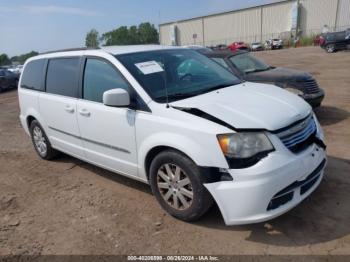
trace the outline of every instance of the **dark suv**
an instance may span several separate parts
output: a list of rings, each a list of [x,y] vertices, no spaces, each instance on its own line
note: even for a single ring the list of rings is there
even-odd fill
[[[320,36],[320,46],[324,49],[329,53],[331,53],[335,52],[339,50],[343,50],[350,49],[350,28],[344,31],[326,33]]]
[[[310,104],[313,108],[320,106],[325,94],[323,90],[318,85],[315,79],[311,75],[306,72],[285,68],[277,67],[273,67],[266,64],[261,60],[251,55],[249,52],[239,50],[235,52],[215,51],[208,53],[202,53],[206,56],[212,59],[220,64],[237,76],[246,81],[264,83],[273,84],[300,96]]]

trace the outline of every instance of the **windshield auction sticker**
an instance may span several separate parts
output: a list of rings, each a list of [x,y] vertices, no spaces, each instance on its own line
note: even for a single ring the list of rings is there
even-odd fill
[[[149,74],[155,73],[162,72],[164,71],[162,67],[155,61],[146,61],[148,62],[136,63],[135,65],[142,73],[146,75]]]

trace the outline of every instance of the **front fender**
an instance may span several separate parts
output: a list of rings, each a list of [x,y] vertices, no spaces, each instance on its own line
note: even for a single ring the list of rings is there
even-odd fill
[[[139,150],[138,152],[139,174],[141,178],[147,179],[145,167],[145,163],[147,154],[154,148],[160,146],[164,146],[172,148],[182,152],[190,158],[199,166],[222,167],[227,167],[227,163],[224,158],[222,153],[219,150],[216,154],[216,150],[213,146],[208,152],[208,146],[210,147],[211,142],[203,143],[199,143],[187,136],[175,133],[167,132],[163,132],[159,133],[155,133],[149,136],[145,139],[138,146]]]

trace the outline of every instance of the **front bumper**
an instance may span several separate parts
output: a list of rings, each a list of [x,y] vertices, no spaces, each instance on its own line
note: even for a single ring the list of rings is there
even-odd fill
[[[231,169],[229,172],[234,179],[233,181],[227,181],[204,184],[212,195],[220,209],[226,225],[234,225],[254,223],[265,221],[283,214],[297,205],[314,191],[320,183],[322,179],[325,165],[318,171],[317,178],[309,188],[301,194],[301,181],[305,181],[320,165],[326,158],[326,152],[319,146],[314,144],[302,153],[293,156],[286,154],[275,152],[271,154],[252,167],[238,170]],[[279,193],[293,184],[298,186],[292,189],[292,199],[276,207],[271,209],[271,202]]]
[[[320,88],[320,91],[318,93],[312,94],[304,94],[302,97],[305,101],[309,103],[313,108],[319,107],[320,106],[322,101],[323,101],[325,95],[324,91]]]

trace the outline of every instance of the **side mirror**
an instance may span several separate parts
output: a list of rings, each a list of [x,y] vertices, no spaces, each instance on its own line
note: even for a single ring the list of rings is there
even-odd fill
[[[117,89],[112,89],[107,91],[103,93],[103,104],[107,106],[118,107],[126,107],[130,105],[130,97],[129,93],[125,90],[120,88],[115,88]]]

